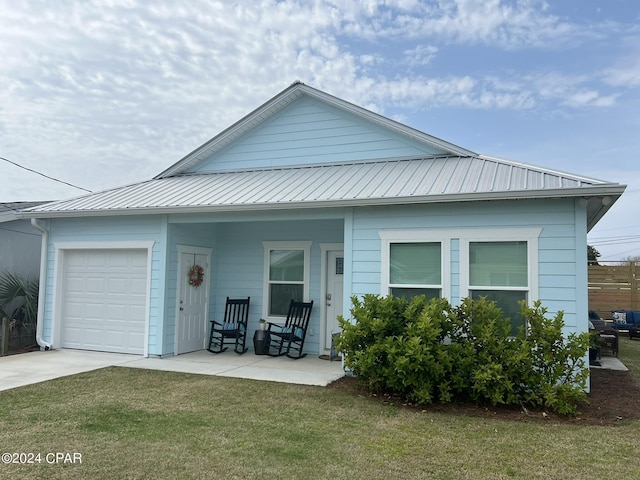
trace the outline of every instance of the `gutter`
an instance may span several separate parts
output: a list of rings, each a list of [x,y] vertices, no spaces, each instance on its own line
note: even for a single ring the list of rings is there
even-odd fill
[[[44,308],[46,284],[49,232],[46,228],[43,222],[35,218],[31,218],[31,225],[42,233],[41,255],[40,264],[39,292],[38,299],[38,307],[36,327],[36,340],[39,346],[46,351],[52,348],[52,344],[43,339]]]
[[[154,205],[139,207],[94,208],[59,210],[42,210],[35,212],[24,212],[19,215],[20,218],[29,218],[29,213],[36,214],[41,218],[54,218],[100,216],[165,214],[232,213],[283,210],[327,208],[340,208],[395,205],[469,202],[474,201],[544,199],[584,197],[610,196],[612,201],[608,204],[609,208],[624,192],[626,185],[607,183],[586,187],[527,190],[473,192],[458,194],[449,193],[388,197],[342,198],[337,199],[284,201],[255,203],[236,203],[193,205]]]

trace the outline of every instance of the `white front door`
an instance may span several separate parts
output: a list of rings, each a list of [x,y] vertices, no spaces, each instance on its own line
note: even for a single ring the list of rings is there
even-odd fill
[[[325,350],[330,350],[331,346],[332,335],[341,331],[336,317],[343,314],[342,310],[343,306],[343,282],[344,256],[343,251],[327,251],[326,288],[326,307],[325,311],[326,313],[323,327],[324,347]]]
[[[204,349],[208,327],[207,322],[209,283],[210,270],[209,265],[210,254],[201,252],[184,250],[179,253],[179,271],[177,303],[178,301],[178,309],[176,331],[175,354],[181,354]],[[203,282],[199,286],[189,285],[189,272],[194,265],[201,266],[204,270]]]

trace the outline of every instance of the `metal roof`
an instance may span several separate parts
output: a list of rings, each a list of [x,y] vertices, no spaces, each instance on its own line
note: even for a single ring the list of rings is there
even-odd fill
[[[37,206],[48,202],[40,201],[20,201],[18,202],[4,202],[0,203],[0,223],[11,221],[15,220],[20,212],[26,209]]]
[[[420,203],[506,199],[511,198],[533,198],[610,196],[609,200],[612,204],[624,191],[625,186],[488,156],[476,155],[472,156],[442,156],[299,166],[229,171],[192,175],[182,175],[160,178],[67,200],[42,205],[29,210],[24,216],[39,217],[196,212],[212,212],[254,210]],[[599,214],[594,210],[590,215],[596,222],[608,207]]]

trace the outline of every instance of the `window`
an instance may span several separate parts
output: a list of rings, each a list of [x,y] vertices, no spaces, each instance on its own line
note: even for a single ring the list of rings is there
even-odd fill
[[[264,242],[265,252],[265,272],[263,312],[263,317],[286,317],[291,300],[304,301],[309,297],[309,258],[311,242]]]
[[[390,294],[408,299],[420,295],[425,295],[427,299],[442,297],[448,295],[448,271],[447,264],[444,260],[448,255],[448,244],[437,232],[425,230],[408,230],[404,231],[380,231],[379,234],[382,241],[381,264],[382,271],[381,294],[386,295]]]
[[[521,315],[519,301],[523,300],[528,304],[531,298],[532,284],[531,266],[529,261],[530,255],[530,242],[526,240],[508,240],[504,241],[468,241],[468,282],[469,296],[473,299],[484,297],[491,301],[495,301],[502,310],[505,317],[510,319],[513,333],[525,323]]]
[[[389,254],[389,292],[395,296],[403,297],[407,299],[420,295],[425,295],[427,299],[440,297],[442,293],[442,263],[441,244],[434,242],[426,243],[391,243]]]

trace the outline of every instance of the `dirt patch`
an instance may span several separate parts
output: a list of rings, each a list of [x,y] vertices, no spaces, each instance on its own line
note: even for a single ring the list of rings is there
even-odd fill
[[[434,404],[423,407],[403,403],[399,398],[382,395],[378,396],[370,393],[352,377],[345,377],[332,383],[329,387],[351,392],[356,395],[369,397],[376,401],[391,404],[395,404],[402,408],[408,408],[461,415],[508,420],[532,421],[590,425],[612,425],[635,420],[640,420],[640,388],[635,383],[629,372],[616,371],[601,369],[591,369],[591,391],[588,397],[589,403],[581,406],[579,415],[575,417],[566,417],[547,412],[526,410],[519,407],[493,406],[481,406],[474,404],[459,403],[453,404]]]

